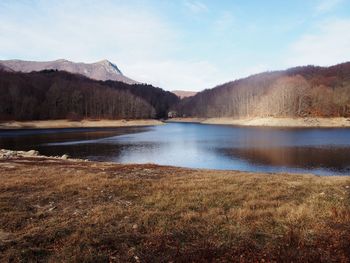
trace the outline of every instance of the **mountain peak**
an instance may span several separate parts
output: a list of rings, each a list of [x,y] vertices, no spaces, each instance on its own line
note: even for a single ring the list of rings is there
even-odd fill
[[[98,62],[95,63],[102,64],[112,64],[109,60],[105,59],[102,60]]]
[[[52,69],[55,70],[61,70],[73,73],[78,74],[84,75],[89,78],[103,81],[107,80],[120,81],[129,84],[136,84],[137,82],[123,75],[123,74],[118,67],[107,59],[102,60],[98,62],[92,63],[73,62],[65,59],[60,59],[52,61],[46,61],[46,62],[14,60],[0,61],[3,66],[10,69],[14,71],[25,72],[48,70]]]
[[[103,60],[102,60],[98,62],[97,62],[93,64],[98,64],[103,66],[105,67],[107,71],[114,71],[115,73],[123,75],[120,69],[113,63],[106,59],[105,59]]]

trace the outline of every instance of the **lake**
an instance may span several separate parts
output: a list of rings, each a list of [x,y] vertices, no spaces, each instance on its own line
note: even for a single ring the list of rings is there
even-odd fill
[[[108,161],[122,163],[150,163],[195,168],[238,170],[256,172],[275,172],[312,173],[322,175],[350,175],[350,129],[336,128],[328,129],[322,128],[267,128],[241,127],[187,123],[167,123],[166,125],[147,127],[109,128],[48,129],[36,130],[0,130],[0,148],[19,150],[27,150],[34,149],[45,155],[60,156],[66,153],[75,158],[84,158],[97,161]]]

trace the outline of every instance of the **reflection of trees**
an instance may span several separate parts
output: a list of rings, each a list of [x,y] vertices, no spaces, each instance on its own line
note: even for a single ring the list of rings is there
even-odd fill
[[[62,129],[58,130],[54,133],[42,133],[18,135],[14,134],[11,136],[2,137],[0,133],[0,148],[16,150],[29,150],[33,149],[38,150],[41,154],[54,156],[58,155],[62,155],[66,153],[73,157],[79,157],[84,158],[88,156],[94,156],[99,155],[104,156],[105,160],[110,156],[111,157],[116,156],[112,154],[118,154],[118,146],[113,144],[100,142],[96,143],[89,143],[89,140],[95,140],[119,135],[135,133],[146,131],[149,128],[143,127],[126,127],[124,128],[111,128],[79,129],[75,130],[69,129]],[[61,145],[57,144],[53,145],[46,145],[50,143],[71,142],[78,142],[81,141],[81,144],[78,143],[73,145]]]
[[[295,167],[307,167],[314,168],[323,167],[337,169],[350,169],[350,160],[348,156],[350,156],[350,148],[327,148],[305,147],[295,147],[277,148],[260,147],[256,148],[245,148],[223,149],[219,151],[227,156],[244,159],[252,163],[263,165]]]

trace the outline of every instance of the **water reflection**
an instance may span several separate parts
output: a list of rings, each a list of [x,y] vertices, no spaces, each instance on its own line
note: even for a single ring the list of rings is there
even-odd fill
[[[248,128],[225,126],[174,123],[161,126],[129,128],[93,129],[56,129],[24,131],[0,131],[0,147],[14,149],[35,149],[44,154],[53,155],[61,155],[65,153],[75,157],[101,161],[110,161],[128,163],[153,163],[196,168],[229,169],[251,171],[278,172],[310,172],[324,175],[341,174],[350,174],[350,129],[287,129],[265,128]]]
[[[17,150],[27,150],[34,149],[45,155],[55,156],[56,155],[62,155],[66,153],[73,157],[80,158],[92,158],[98,160],[105,160],[105,156],[119,154],[121,150],[110,145],[97,143],[95,144],[89,143],[100,139],[108,137],[145,131],[150,128],[146,127],[127,127],[125,128],[88,128],[66,129],[53,129],[31,130],[6,130],[0,131],[0,148],[3,148]],[[99,156],[102,158],[94,158]]]
[[[275,166],[295,168],[302,168],[306,167],[309,169],[318,169],[320,168],[327,169],[334,172],[340,171],[350,174],[350,164],[349,160],[350,152],[350,148],[344,148],[300,147],[267,148],[263,147],[251,148],[237,148],[229,149],[225,148],[221,149],[222,153],[233,158],[240,158],[246,160],[252,164],[268,166]]]

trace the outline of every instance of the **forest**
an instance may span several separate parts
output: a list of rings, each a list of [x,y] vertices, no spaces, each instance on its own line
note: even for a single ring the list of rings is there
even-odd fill
[[[0,120],[35,120],[58,119],[80,119],[84,118],[105,119],[130,119],[165,118],[169,108],[174,106],[178,102],[179,98],[170,92],[149,85],[139,84],[131,85],[116,81],[98,81],[87,78],[83,76],[62,71],[50,70],[28,73],[11,72],[0,69]]]
[[[191,117],[230,117],[234,118],[261,117],[350,117],[350,62],[330,67],[318,67],[312,66],[298,67],[282,71],[267,72],[230,82],[198,93],[194,96],[182,99],[170,92],[144,84],[137,84],[131,85],[116,81],[96,81],[83,76],[62,71],[50,70],[28,73],[15,72],[0,68],[0,120],[34,120],[57,119],[81,119],[85,118],[104,119],[125,119],[166,118],[169,110],[176,111],[178,116]]]
[[[180,116],[195,117],[231,117],[235,118],[258,117],[335,117],[339,116],[346,117],[350,117],[350,63],[344,63],[330,67],[317,67],[313,66],[299,67],[294,68],[283,71],[267,72],[251,76],[247,78],[238,80],[221,85],[209,90],[205,90],[192,97],[183,99],[175,108]]]

